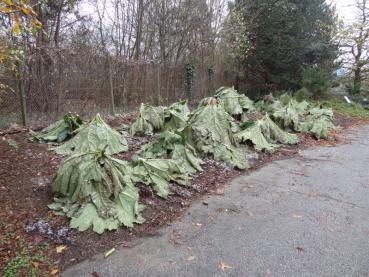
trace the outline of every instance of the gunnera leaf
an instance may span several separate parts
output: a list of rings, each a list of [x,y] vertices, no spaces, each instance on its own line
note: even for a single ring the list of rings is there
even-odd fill
[[[54,149],[56,153],[61,154],[68,155],[74,153],[80,153],[87,152],[96,151],[100,149],[105,149],[106,154],[110,154],[109,155],[127,151],[128,149],[127,141],[120,133],[113,129],[106,123],[104,121],[98,113],[90,123],[85,125],[79,129],[78,134],[68,141],[62,145],[55,148]]]
[[[144,145],[138,152],[139,155],[144,158],[159,158],[170,159],[174,160],[190,174],[193,174],[199,171],[202,171],[201,165],[204,162],[199,158],[195,149],[192,145],[192,140],[188,137],[187,129],[185,130],[175,132],[171,131],[166,131],[161,134],[157,140],[151,143]]]
[[[260,124],[263,135],[271,141],[276,142],[283,144],[292,145],[297,144],[299,143],[299,139],[297,135],[288,133],[284,131],[273,121],[271,119],[268,115],[264,115],[266,116],[261,120]]]
[[[140,107],[138,117],[134,123],[132,124],[130,129],[131,135],[139,134],[142,135],[152,135],[156,131],[162,130],[164,126],[164,114],[165,108],[161,106],[155,107],[148,105],[142,103]]]
[[[252,100],[251,100],[243,94],[239,94],[237,91],[232,88],[228,87],[220,87],[216,92],[215,98],[220,102],[223,104],[225,111],[231,115],[237,115],[241,114],[245,111],[249,111],[250,112],[255,110],[255,108]]]
[[[305,101],[301,102],[297,102],[293,98],[287,105],[279,108],[274,111],[273,116],[284,128],[290,128],[296,131],[298,131],[298,127],[302,118],[306,112],[309,104]]]
[[[139,182],[152,186],[157,195],[161,197],[166,198],[170,193],[170,182],[174,182],[183,185],[189,185],[191,178],[185,168],[181,167],[177,162],[171,159],[147,159],[139,158],[132,164],[134,165],[133,169],[134,181]]]
[[[182,100],[184,101],[177,102],[173,104],[166,109],[164,113],[165,121],[165,129],[174,131],[183,129],[187,126],[187,122],[189,118],[190,114],[190,111],[188,107],[187,100]]]
[[[203,103],[198,108],[191,116],[189,122],[193,137],[195,148],[202,153],[212,154],[215,159],[221,160],[241,169],[249,167],[248,163],[247,163],[241,150],[236,147],[238,146],[233,134],[233,130],[235,130],[235,123],[233,118],[226,112],[221,104],[218,104],[216,98],[209,98],[207,104]]]
[[[46,142],[57,142],[59,143],[71,138],[76,134],[81,127],[83,123],[82,119],[76,114],[69,113],[64,115],[63,119],[55,122],[50,125],[39,132],[30,131],[31,141]]]
[[[49,205],[49,208],[54,210],[59,214],[64,214],[71,218],[70,226],[84,232],[91,227],[94,231],[100,234],[107,230],[111,230],[116,229],[120,226],[132,227],[135,223],[139,224],[144,221],[142,214],[143,206],[139,204],[139,191],[134,185],[132,181],[132,170],[127,162],[113,158],[102,151],[93,152],[73,155],[64,162],[59,169],[56,176],[53,181],[52,190],[58,195],[53,204]]]
[[[334,116],[332,109],[325,109],[316,107],[311,109],[310,109],[304,121],[299,124],[298,129],[300,132],[309,133],[318,139],[323,138],[327,138],[328,136],[329,130],[334,130],[336,127],[333,122]]]
[[[236,137],[242,142],[251,142],[254,146],[256,150],[260,151],[273,152],[278,147],[276,143],[287,144],[297,144],[299,141],[297,135],[288,133],[284,131],[276,124],[272,121],[268,115],[265,115],[263,119],[256,121],[255,124],[247,128],[236,134]]]
[[[235,135],[238,140],[245,143],[247,142],[251,142],[254,146],[255,150],[260,151],[270,152],[274,152],[276,150],[277,146],[278,145],[269,142],[265,137],[262,131],[261,124],[257,121],[251,126],[241,131]]]

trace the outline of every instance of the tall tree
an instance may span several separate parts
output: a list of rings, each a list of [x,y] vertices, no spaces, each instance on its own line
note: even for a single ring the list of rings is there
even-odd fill
[[[369,0],[356,0],[357,16],[354,22],[343,27],[340,38],[341,39],[340,44],[342,52],[341,54],[343,66],[347,68],[353,75],[354,90],[358,92],[361,90],[362,81],[369,71]]]
[[[293,0],[237,0],[231,8],[230,30],[230,38],[236,55],[242,66],[245,80],[251,90],[260,92],[264,92],[267,88],[273,87],[277,89],[295,89],[299,87],[301,80],[301,69],[305,66],[312,66],[317,67],[331,65],[336,57],[336,47],[333,43],[336,19],[334,9],[324,0],[311,0],[307,1]]]

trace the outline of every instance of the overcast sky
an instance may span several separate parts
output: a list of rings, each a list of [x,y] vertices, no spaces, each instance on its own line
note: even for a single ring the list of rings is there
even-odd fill
[[[355,18],[355,4],[356,0],[326,0],[328,3],[332,2],[336,4],[337,10],[338,15],[346,21],[353,21]],[[87,2],[89,1],[83,1],[81,7],[80,5],[81,10],[79,11],[83,14],[87,14],[91,15],[94,13],[94,9]],[[300,1],[304,1],[306,0],[302,0]]]
[[[333,3],[335,3],[337,7],[337,12],[339,15],[339,16],[348,21],[353,21],[355,18],[355,0],[333,0]]]

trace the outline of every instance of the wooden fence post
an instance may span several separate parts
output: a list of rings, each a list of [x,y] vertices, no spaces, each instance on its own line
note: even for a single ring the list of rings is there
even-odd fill
[[[161,96],[162,98],[161,93],[161,66],[159,62],[158,66],[157,71],[157,100],[158,103],[154,103],[157,105],[161,105],[163,103],[161,103],[162,101]]]
[[[23,74],[23,68],[18,64],[17,63],[18,73],[19,73],[18,80],[18,87],[20,102],[21,108],[22,122],[23,126],[27,127],[28,123],[27,110],[26,103],[26,99],[24,83]]]
[[[112,74],[111,58],[112,57],[108,56],[108,73],[109,83],[110,101],[110,111],[111,115],[115,115],[115,110],[114,93],[113,81]]]

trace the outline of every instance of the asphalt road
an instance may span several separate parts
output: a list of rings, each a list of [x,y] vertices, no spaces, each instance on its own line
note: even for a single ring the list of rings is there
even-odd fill
[[[225,190],[225,194],[221,196],[211,196],[207,198],[208,205],[204,205],[201,201],[191,207],[186,215],[170,226],[161,230],[159,236],[137,240],[133,248],[121,248],[106,259],[100,255],[68,269],[62,276],[90,276],[93,271],[102,277],[113,276],[255,276],[369,276],[369,125],[351,130],[343,134],[347,142],[334,146],[315,147],[301,152],[299,156],[290,159],[274,162],[249,175],[237,178]]]

